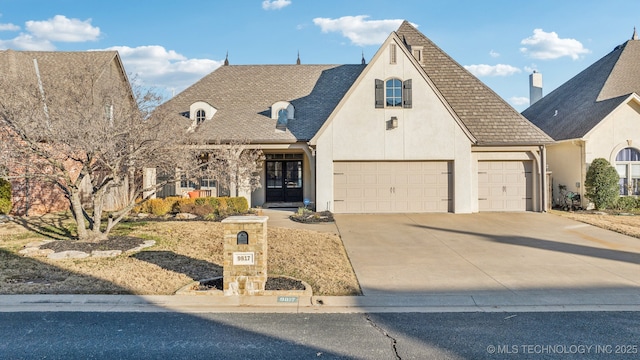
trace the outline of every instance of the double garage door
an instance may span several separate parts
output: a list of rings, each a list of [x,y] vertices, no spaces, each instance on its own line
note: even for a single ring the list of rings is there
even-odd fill
[[[334,162],[334,213],[383,213],[406,212],[453,212],[453,177],[451,161],[422,161],[400,162],[383,161],[361,162]],[[533,211],[532,180],[532,161],[478,161],[478,211]]]
[[[377,162],[334,162],[334,213],[382,213],[405,212],[447,212],[452,211],[452,164],[448,161],[424,161],[398,162],[381,161]]]

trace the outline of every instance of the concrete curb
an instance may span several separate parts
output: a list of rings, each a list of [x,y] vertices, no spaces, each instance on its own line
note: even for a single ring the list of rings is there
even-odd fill
[[[480,295],[420,295],[398,296],[299,296],[294,303],[290,298],[283,302],[280,296],[215,296],[167,295],[0,295],[0,312],[172,312],[195,313],[373,313],[406,312],[434,313],[451,312],[545,312],[588,311],[640,311],[640,296],[636,295],[609,297],[606,302],[603,296],[586,296],[581,298],[573,294],[553,296],[546,294],[536,296],[493,297]]]

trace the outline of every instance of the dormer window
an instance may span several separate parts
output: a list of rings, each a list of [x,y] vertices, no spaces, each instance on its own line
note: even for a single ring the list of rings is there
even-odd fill
[[[193,121],[192,129],[208,120],[211,120],[217,111],[214,107],[207,103],[202,101],[194,102],[190,107],[189,111],[181,114],[186,115]]]
[[[196,113],[196,124],[199,125],[204,122],[204,121],[206,118],[206,114],[205,110],[199,109]]]
[[[287,101],[278,101],[271,106],[271,118],[276,120],[276,130],[281,131],[286,131],[289,121],[294,119],[295,109],[292,104]]]
[[[280,109],[278,113],[278,119],[276,125],[276,129],[279,130],[284,131],[287,129],[288,117],[288,113],[286,109]]]

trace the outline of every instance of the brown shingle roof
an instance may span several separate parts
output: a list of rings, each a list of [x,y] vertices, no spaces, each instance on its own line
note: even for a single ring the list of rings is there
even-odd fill
[[[28,74],[35,77],[35,69],[33,60],[36,59],[44,87],[49,82],[62,81],[61,77],[65,76],[76,71],[88,71],[94,75],[99,75],[108,70],[108,66],[117,55],[117,51],[99,51],[65,52],[29,51],[23,51],[5,50],[0,52],[0,73],[4,76],[11,76],[17,74]]]
[[[188,112],[191,104],[197,101],[207,102],[217,110],[213,118],[202,123],[196,131],[205,138],[218,141],[239,140],[257,142],[288,142],[305,141],[311,139],[326,120],[363,69],[365,65],[232,65],[220,67],[165,103],[162,107],[177,114]],[[295,119],[289,120],[286,132],[276,131],[276,120],[271,119],[270,106],[279,101],[288,101],[295,107]]]
[[[628,97],[632,93],[640,94],[640,40],[629,40],[615,49],[550,93],[524,111],[523,115],[545,131],[556,140],[574,139],[583,137]]]
[[[396,33],[409,49],[413,46],[422,46],[424,63],[423,68],[426,74],[462,122],[477,140],[479,145],[543,144],[551,142],[550,138],[542,131],[527,120],[488,87],[454,60],[408,22],[404,21]]]

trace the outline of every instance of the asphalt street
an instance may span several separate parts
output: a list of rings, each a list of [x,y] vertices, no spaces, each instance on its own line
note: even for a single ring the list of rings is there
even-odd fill
[[[291,359],[330,358],[375,359],[620,359],[637,358],[640,344],[640,315],[636,312],[613,312],[447,313],[313,314],[237,314],[129,313],[59,312],[0,313],[0,359]]]

